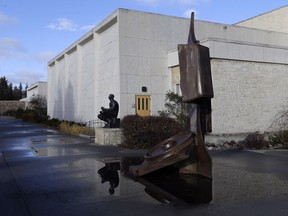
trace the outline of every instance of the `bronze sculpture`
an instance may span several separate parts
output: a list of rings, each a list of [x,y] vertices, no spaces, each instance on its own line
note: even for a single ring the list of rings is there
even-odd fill
[[[119,105],[117,101],[115,99],[114,101],[114,96],[113,94],[109,94],[108,99],[110,100],[109,107],[110,108],[104,108],[102,105],[101,110],[99,115],[98,113],[98,118],[106,122],[105,126],[103,127],[108,128],[118,128],[120,125],[120,119],[117,118],[119,110]]]
[[[190,131],[181,133],[166,140],[151,148],[144,158],[144,162],[139,166],[130,167],[130,172],[135,176],[142,176],[158,170],[164,167],[170,166],[177,167],[179,173],[184,174],[195,174],[212,180],[212,161],[207,151],[204,138],[206,132],[211,132],[211,98],[213,98],[213,92],[211,72],[209,49],[199,44],[195,37],[194,30],[194,13],[191,14],[190,32],[188,38],[188,44],[178,45],[178,49],[180,70],[180,85],[182,92],[183,102],[192,104],[192,108],[189,114],[190,120]],[[211,186],[210,197],[207,198],[207,202],[211,201],[212,197],[212,188]]]
[[[214,95],[212,83],[209,48],[206,47],[199,44],[195,37],[194,28],[194,13],[192,13],[191,18],[190,29],[188,39],[188,44],[182,45],[178,45],[179,62],[180,72],[180,85],[182,92],[183,101],[192,104],[192,109],[189,116],[190,118],[190,131],[196,135],[195,143],[196,147],[196,157],[199,158],[197,162],[187,166],[188,167],[183,168],[182,172],[193,172],[207,177],[212,178],[212,162],[205,146],[205,134],[212,131],[211,124],[211,99]]]

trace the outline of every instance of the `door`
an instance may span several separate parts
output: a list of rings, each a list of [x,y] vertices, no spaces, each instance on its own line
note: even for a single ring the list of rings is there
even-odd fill
[[[136,95],[136,114],[140,116],[150,116],[150,112],[151,112],[150,108],[151,104],[150,105],[151,100],[150,96],[138,95]]]

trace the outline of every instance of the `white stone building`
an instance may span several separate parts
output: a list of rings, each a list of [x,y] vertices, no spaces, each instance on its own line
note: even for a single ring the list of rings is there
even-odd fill
[[[47,91],[48,85],[46,81],[39,81],[29,86],[26,91],[26,97],[19,100],[25,102],[25,109],[28,108],[29,108],[29,102],[35,97],[39,96],[44,98],[47,99]]]
[[[120,106],[120,118],[128,114],[151,115],[157,115],[159,110],[164,110],[165,94],[169,89],[179,93],[179,75],[177,45],[187,43],[190,20],[183,18],[162,15],[122,9],[118,9],[94,28],[54,58],[48,64],[48,115],[55,118],[84,122],[96,119],[101,106],[108,106],[108,94],[113,93]],[[288,31],[287,24],[288,5],[281,8],[233,25],[229,25],[204,21],[195,21],[195,35],[201,44],[210,48],[211,63],[214,91],[215,96],[212,100],[212,127],[213,133],[237,133],[269,130],[273,118],[287,102],[288,96]]]
[[[46,98],[47,98],[47,82],[43,81],[38,81],[27,88],[27,100],[28,102],[31,101],[32,98],[36,96],[40,96]]]

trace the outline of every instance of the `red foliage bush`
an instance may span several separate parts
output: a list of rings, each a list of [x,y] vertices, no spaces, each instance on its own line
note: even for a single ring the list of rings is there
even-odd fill
[[[264,135],[259,133],[260,132],[256,132],[254,133],[248,134],[244,140],[245,148],[250,149],[267,149],[269,146],[268,142],[265,139]]]
[[[162,141],[171,137],[184,130],[178,122],[172,118],[155,116],[143,117],[135,115],[129,115],[124,117],[121,121],[122,135],[122,141],[121,146],[131,149],[148,149]]]

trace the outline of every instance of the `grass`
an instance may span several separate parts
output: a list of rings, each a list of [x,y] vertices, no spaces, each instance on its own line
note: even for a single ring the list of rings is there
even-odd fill
[[[85,126],[74,123],[72,124],[68,122],[61,122],[59,126],[59,130],[63,133],[74,135],[85,134],[85,135],[94,136],[95,134],[94,128],[90,128]]]

